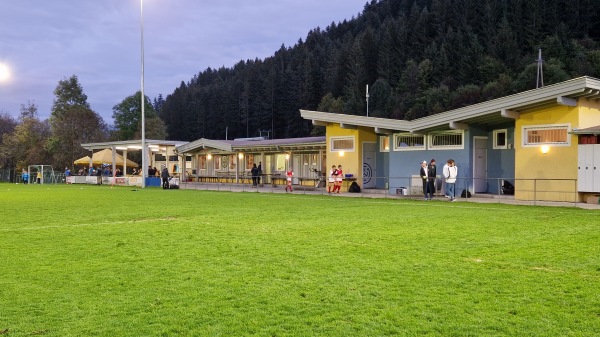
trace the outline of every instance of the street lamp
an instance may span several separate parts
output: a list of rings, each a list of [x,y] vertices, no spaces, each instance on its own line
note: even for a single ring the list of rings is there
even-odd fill
[[[143,17],[143,0],[140,0],[141,28],[141,121],[142,153],[142,188],[145,188],[146,182],[145,180],[147,171],[146,166],[146,153],[145,130],[145,105],[144,82],[144,40]]]

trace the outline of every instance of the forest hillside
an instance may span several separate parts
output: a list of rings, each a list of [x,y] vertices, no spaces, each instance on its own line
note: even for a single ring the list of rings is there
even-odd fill
[[[366,115],[365,86],[369,86],[369,116],[409,120],[531,89],[536,88],[538,50],[542,49],[544,84],[547,85],[580,76],[600,77],[600,0],[371,0],[358,17],[314,29],[293,46],[283,46],[268,58],[240,61],[231,68],[205,69],[184,82],[164,99],[160,95],[153,104],[167,127],[168,139],[190,141],[201,138],[218,139],[263,136],[274,138],[302,137],[314,133],[311,124],[300,117],[299,109]]]

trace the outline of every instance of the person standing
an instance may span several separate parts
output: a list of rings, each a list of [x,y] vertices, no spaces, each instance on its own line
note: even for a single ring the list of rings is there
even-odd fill
[[[455,202],[455,184],[457,176],[458,170],[453,159],[449,159],[446,163],[443,168],[443,173],[446,185],[445,186],[445,195],[451,202]]]
[[[336,165],[332,165],[332,167],[329,173],[328,189],[328,193],[332,193],[332,190],[335,191],[335,182],[338,174],[337,170]]]
[[[42,178],[41,167],[38,167],[38,172],[37,170],[36,178],[37,184],[41,184]]]
[[[257,165],[255,164],[253,164],[253,166],[251,170],[252,182],[252,187],[255,188],[258,186],[258,175],[259,177],[258,170],[259,172]]]
[[[288,188],[290,192],[293,192],[292,185],[292,179],[294,174],[293,171],[292,167],[290,167],[286,173],[286,178],[287,182],[285,190],[288,192]]]
[[[22,169],[22,174],[21,179],[22,177],[22,183],[24,184],[28,184],[29,180],[29,175],[27,171],[28,170]]]
[[[436,163],[435,159],[432,159],[429,164],[427,168],[428,182],[427,180],[428,185],[427,190],[428,188],[429,196],[429,200],[432,200],[436,190],[436,184],[437,170]]]
[[[423,189],[424,199],[428,201],[428,166],[426,161],[422,161],[420,171],[420,175],[422,179]]]
[[[343,179],[344,175],[343,174],[342,165],[338,165],[337,170],[336,180],[334,188],[334,191],[338,190],[337,191],[338,195],[339,194],[343,183]]]
[[[164,165],[161,173],[162,183],[162,188],[165,189],[169,189],[169,173],[167,168],[166,167]]]
[[[261,183],[262,168],[262,164],[260,160],[257,168],[258,170],[257,180],[257,184],[260,185]]]

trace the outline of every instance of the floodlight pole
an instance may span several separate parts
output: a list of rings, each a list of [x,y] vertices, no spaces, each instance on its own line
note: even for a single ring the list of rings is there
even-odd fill
[[[144,44],[143,13],[143,0],[140,0],[141,28],[141,123],[142,151],[142,188],[145,188],[146,184],[145,180],[147,171],[146,166],[146,152],[145,129],[145,105],[144,82]]]
[[[541,87],[545,86],[544,85],[543,76],[543,66],[542,51],[540,48],[538,52],[537,67],[536,87],[537,88],[539,88],[541,83]]]
[[[369,117],[369,87],[367,83],[366,88],[366,116]]]

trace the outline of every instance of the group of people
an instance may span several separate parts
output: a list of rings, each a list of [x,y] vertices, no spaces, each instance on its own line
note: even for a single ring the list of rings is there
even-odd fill
[[[329,194],[338,192],[337,193],[339,194],[342,186],[343,180],[344,175],[343,174],[342,165],[338,165],[336,168],[336,165],[332,165],[332,167],[329,173],[328,184],[328,192]]]
[[[432,159],[429,164],[425,161],[421,162],[420,175],[423,181],[423,191],[425,200],[432,200],[433,197],[436,190],[436,186],[437,168],[435,159]],[[458,173],[458,169],[453,159],[448,159],[442,170],[443,178],[445,182],[445,197],[449,199],[449,201],[454,202],[455,200],[455,185]]]
[[[252,187],[255,188],[259,185],[260,185],[262,172],[262,164],[263,163],[259,162],[258,167],[255,162],[251,170],[252,182]]]
[[[24,168],[23,167],[21,174],[21,179],[23,184],[28,184],[30,179],[29,172]],[[42,173],[40,168],[38,168],[36,175],[35,180],[33,183],[41,184],[42,178]]]

